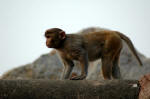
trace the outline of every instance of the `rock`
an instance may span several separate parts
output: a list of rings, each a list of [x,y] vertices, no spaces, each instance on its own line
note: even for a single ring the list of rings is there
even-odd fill
[[[82,80],[78,81],[64,80],[47,80],[43,79],[37,80],[33,79],[35,80],[0,80],[0,98],[3,99],[138,99],[140,88],[138,81],[134,80],[110,80],[100,81]],[[145,99],[150,99],[148,98],[144,98]],[[140,99],[144,99],[142,98],[140,98]]]
[[[60,59],[59,60],[59,56],[55,50],[54,50],[50,53],[42,55],[31,64],[24,65],[9,71],[4,74],[1,78],[4,79],[60,79],[63,68],[63,66]],[[149,73],[150,71],[150,59],[145,57],[144,55],[138,52],[138,54],[143,63],[143,67],[140,67],[137,60],[136,59],[132,54],[130,50],[124,42],[124,46],[121,52],[120,60],[120,64],[121,72],[123,79],[132,79],[136,80],[138,79],[145,74]],[[99,60],[90,63],[89,69],[89,73],[87,79],[94,80],[100,79],[104,78],[100,75],[101,63],[101,61]],[[95,27],[91,27],[91,28],[84,29],[78,32],[79,33],[87,33],[96,31],[100,31],[107,30],[107,29]],[[79,63],[75,61],[75,68],[73,71],[73,75],[79,75],[80,71],[79,67]]]

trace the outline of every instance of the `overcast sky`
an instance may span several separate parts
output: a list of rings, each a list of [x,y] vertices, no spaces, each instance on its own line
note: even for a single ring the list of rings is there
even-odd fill
[[[139,52],[143,53],[145,56],[150,57],[150,16],[150,0],[0,0],[0,74],[1,74],[8,70],[21,65],[33,62],[36,59],[42,54],[47,53],[50,51],[45,45],[44,31],[49,28],[57,27],[61,28],[67,32],[67,33],[76,32],[84,28],[92,26],[97,26],[119,31],[125,34],[130,37],[135,46]]]

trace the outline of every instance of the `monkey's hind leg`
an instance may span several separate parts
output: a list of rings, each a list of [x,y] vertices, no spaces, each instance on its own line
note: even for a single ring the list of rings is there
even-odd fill
[[[110,57],[106,56],[107,57],[103,57],[102,60],[102,72],[104,79],[108,79],[107,80],[111,79],[112,67],[113,63],[112,65],[112,59],[111,61]]]
[[[116,56],[114,57],[112,71],[112,75],[113,79],[122,79],[120,71],[119,62],[119,58],[121,50],[121,48],[116,54]]]

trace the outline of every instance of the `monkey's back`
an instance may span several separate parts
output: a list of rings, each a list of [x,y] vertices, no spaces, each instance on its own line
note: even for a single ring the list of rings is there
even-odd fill
[[[110,30],[106,31],[94,32],[93,33],[83,34],[83,35],[85,46],[88,52],[89,60],[92,61],[96,60],[102,57],[102,52],[103,54],[105,50],[106,51],[107,48],[108,50],[112,48],[112,47],[116,45],[112,45],[112,43],[116,43],[116,42],[120,44],[121,38],[114,32],[116,31],[108,31]]]
[[[89,61],[94,61],[100,58],[106,53],[111,50],[114,50],[120,43],[121,38],[114,32],[116,31],[112,32],[114,31],[99,31],[101,32],[96,32],[85,34],[67,34],[67,37],[64,43],[63,48],[62,50],[61,48],[61,50],[64,54],[63,56],[65,56],[70,59],[78,60],[81,55],[86,51],[88,53],[88,57]],[[66,55],[65,53],[67,53]]]

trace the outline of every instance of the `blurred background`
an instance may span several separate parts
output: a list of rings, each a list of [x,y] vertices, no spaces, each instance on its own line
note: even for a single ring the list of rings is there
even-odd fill
[[[0,75],[8,70],[18,66],[32,62],[42,54],[47,53],[51,50],[46,47],[45,44],[44,32],[46,29],[56,27],[61,28],[68,33],[73,33],[77,32],[82,29],[93,26],[96,27],[101,27],[119,31],[130,37],[135,46],[137,50],[145,55],[145,56],[150,57],[150,48],[149,44],[150,40],[149,38],[150,34],[149,35],[150,29],[150,0],[0,0]]]

